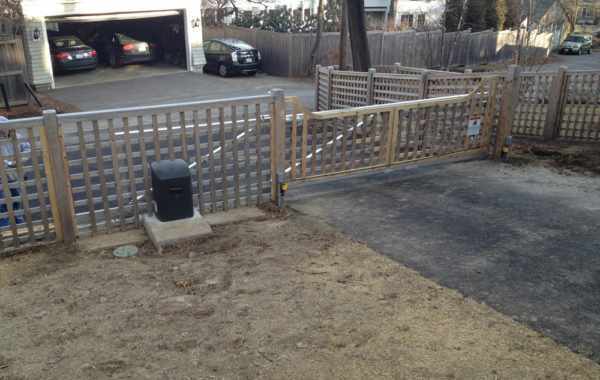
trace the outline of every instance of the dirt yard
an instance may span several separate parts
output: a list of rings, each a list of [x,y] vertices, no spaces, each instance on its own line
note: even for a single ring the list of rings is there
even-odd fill
[[[311,378],[372,378],[583,379],[600,378],[600,365],[561,346],[488,307],[444,288],[319,222],[294,213],[269,211],[268,217],[217,227],[210,237],[177,246],[158,257],[150,244],[143,244],[137,257],[126,259],[113,258],[110,250],[90,252],[52,247],[0,259],[0,379],[128,378],[188,379]]]

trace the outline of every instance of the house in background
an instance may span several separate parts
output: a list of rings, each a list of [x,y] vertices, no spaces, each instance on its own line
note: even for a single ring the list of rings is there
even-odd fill
[[[48,33],[77,35],[85,40],[86,36],[101,28],[123,29],[139,31],[156,40],[162,47],[164,55],[180,55],[188,71],[201,71],[205,61],[202,45],[202,35],[200,1],[192,0],[106,0],[102,1],[90,0],[21,0],[25,24],[22,30],[22,38],[26,61],[28,76],[32,84],[39,90],[51,89],[55,87],[48,40]]]
[[[396,0],[394,15],[390,14],[391,5],[390,0],[365,0],[365,11],[367,19],[367,27],[375,29],[382,29],[391,17],[394,21],[395,29],[421,29],[427,25],[434,26],[439,26],[444,7],[444,1],[440,0]]]

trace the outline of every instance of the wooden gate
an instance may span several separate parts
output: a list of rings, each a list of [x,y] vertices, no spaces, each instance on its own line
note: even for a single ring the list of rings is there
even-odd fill
[[[285,146],[285,180],[291,184],[381,169],[419,161],[430,161],[488,152],[491,142],[496,95],[500,78],[496,76],[484,77],[475,90],[468,94],[430,99],[318,112],[310,112],[301,105],[296,97],[286,98],[286,106],[292,119],[286,123]]]

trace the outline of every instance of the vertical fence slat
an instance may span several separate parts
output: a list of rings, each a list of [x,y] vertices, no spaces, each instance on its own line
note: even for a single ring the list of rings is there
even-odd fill
[[[214,151],[213,136],[214,138],[213,131],[211,109],[206,109],[206,113],[208,148],[209,167],[210,177],[210,187],[211,209],[211,213],[216,212],[216,188],[215,179],[216,179],[215,172]]]
[[[94,140],[99,177],[100,180],[101,194],[106,228],[109,233],[112,232],[112,227],[110,211],[110,207],[108,197],[108,191],[106,183],[106,177],[104,169],[102,146],[100,135],[98,121],[94,119],[92,122],[93,126]]]
[[[46,201],[43,190],[41,173],[39,160],[33,130],[32,128],[28,128],[28,134],[29,142],[31,149],[32,166],[33,168],[36,185],[36,190],[38,195],[38,199],[40,203],[41,214],[44,231],[44,236],[45,240],[48,240],[50,231],[49,226],[48,217],[46,207]]]
[[[132,153],[131,134],[130,136],[129,119],[126,117],[122,118],[124,136],[125,140],[128,171],[129,179],[129,183],[131,195],[131,206],[133,210],[134,222],[135,227],[138,228],[140,227],[139,214],[135,176]]]
[[[154,212],[151,201],[151,188],[149,174],[149,165],[147,156],[146,145],[145,133],[143,120],[143,116],[138,116],[137,119],[138,128],[141,159],[142,170],[144,182],[144,189],[146,204],[147,204],[146,211],[150,217]],[[152,118],[154,125],[154,114]]]
[[[108,129],[110,142],[110,146],[112,158],[113,170],[113,178],[115,183],[117,200],[118,211],[120,223],[120,231],[126,231],[126,225],[125,214],[123,206],[123,197],[122,186],[120,178],[120,165],[118,157],[118,153],[115,140],[115,132],[113,119],[108,119]]]
[[[244,140],[245,164],[246,196],[246,206],[249,206],[251,203],[251,163],[252,162],[250,152],[250,135],[249,114],[249,110],[248,105],[244,105],[243,117],[244,127],[244,132],[246,137]]]
[[[237,113],[237,110],[235,106],[232,106],[231,116],[232,134],[233,163],[234,183],[234,188],[235,208],[239,208],[241,206],[240,201],[240,183],[238,143]]]

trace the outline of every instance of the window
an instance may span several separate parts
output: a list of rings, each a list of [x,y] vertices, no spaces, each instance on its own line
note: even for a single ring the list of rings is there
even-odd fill
[[[411,14],[407,15],[401,15],[400,24],[401,28],[404,29],[408,29],[413,27],[413,15]]]
[[[425,24],[425,14],[418,14],[417,19],[417,27],[423,27]]]

